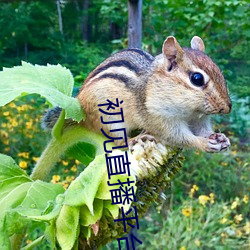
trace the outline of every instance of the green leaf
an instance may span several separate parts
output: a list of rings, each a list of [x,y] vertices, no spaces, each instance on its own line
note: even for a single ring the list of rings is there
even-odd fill
[[[29,222],[15,213],[11,213],[12,208],[16,207],[21,203],[25,196],[32,182],[27,182],[29,183],[24,183],[15,188],[0,201],[1,205],[0,216],[0,249],[8,249],[9,244],[10,244],[9,240],[9,236],[13,235],[13,231],[16,232],[20,232],[21,228]]]
[[[29,183],[24,183],[20,185],[15,188],[3,198],[1,200],[0,221],[2,220],[7,210],[12,209],[10,208],[15,208],[22,203],[28,191],[32,184],[32,182],[27,182]]]
[[[25,176],[16,176],[18,177],[13,177],[0,181],[0,201],[9,193],[18,186],[22,184],[23,183],[27,182],[31,182],[30,178],[29,178]]]
[[[28,216],[32,217],[41,216],[44,212],[51,213],[49,219],[55,219],[59,213],[62,205],[63,199],[56,199],[59,194],[64,193],[64,188],[60,185],[50,183],[46,183],[39,180],[32,182],[25,172],[19,168],[12,158],[4,155],[0,155],[1,162],[0,165],[0,201],[1,205],[0,216],[0,233],[1,237],[6,239],[0,244],[2,244],[2,250],[9,245],[9,241],[8,237],[16,233],[21,233],[23,228],[30,223],[30,219],[35,219],[26,217]],[[50,203],[56,204],[55,206]]]
[[[80,208],[78,207],[74,207],[66,205],[64,205],[56,221],[56,237],[62,249],[67,250],[71,250],[73,247],[78,237],[79,231],[79,220]]]
[[[78,206],[87,205],[87,206],[92,214],[93,214],[93,202],[96,195],[96,193],[101,182],[105,175],[107,175],[107,172],[105,156],[104,154],[96,156],[95,160],[91,162],[89,166],[72,182],[68,189],[65,193],[65,198],[64,203],[71,206]]]
[[[83,110],[80,104],[76,98],[71,97],[73,89],[74,80],[70,71],[64,67],[60,65],[49,65],[45,66],[33,65],[22,61],[22,66],[17,66],[13,68],[4,68],[2,72],[0,72],[0,106],[5,105],[19,96],[36,93],[44,97],[54,106],[59,106],[65,110],[66,114],[66,118],[71,118],[74,120],[78,121],[78,122],[84,118]]]
[[[11,157],[3,154],[0,154],[0,181],[3,180],[14,177],[21,176],[25,176],[28,178],[27,174],[21,169]]]
[[[81,162],[86,165],[87,165],[91,162],[92,162],[95,156],[96,152],[96,148],[91,144],[83,142],[78,142],[80,143],[75,144],[68,149],[66,153],[67,154],[75,159],[79,160]]]
[[[26,217],[22,217],[15,209],[11,209],[7,211],[6,211],[3,223],[3,227],[2,231],[6,233],[7,237],[11,236],[14,234],[22,234],[23,232],[23,228],[24,228],[32,222]]]
[[[95,199],[93,203],[93,214],[92,214],[86,205],[82,206],[81,205],[80,212],[80,225],[83,226],[87,226],[95,224],[102,216],[103,212],[103,203],[104,201],[99,199]]]
[[[103,204],[104,208],[108,209],[108,210],[111,214],[114,219],[117,218],[118,218],[119,212],[119,206],[118,206],[114,204],[113,205],[111,200],[105,200]]]
[[[25,225],[29,222],[28,219],[36,220],[40,220],[42,221],[46,219],[49,220],[55,219],[60,212],[61,206],[58,204],[47,217],[43,218],[39,218],[46,209],[49,202],[54,200],[58,194],[64,192],[64,189],[60,185],[56,185],[51,183],[44,183],[41,181],[32,182],[24,183],[20,185],[13,190],[1,200],[0,223],[0,230],[2,227],[2,231],[7,231],[9,236],[20,231]]]
[[[59,214],[63,205],[61,204],[56,203],[53,208],[52,211],[48,212],[49,213],[44,213],[41,215],[27,215],[27,212],[26,215],[27,216],[31,219],[38,221],[44,221],[48,222],[54,220]],[[20,214],[25,215],[25,214],[18,210]]]
[[[57,195],[62,193],[65,191],[64,189],[61,185],[50,183],[43,182],[39,180],[38,180],[34,182],[33,182],[28,191],[26,196],[23,201],[20,205],[20,207],[27,209],[36,209],[42,212],[47,206],[48,201],[53,200],[57,197]]]

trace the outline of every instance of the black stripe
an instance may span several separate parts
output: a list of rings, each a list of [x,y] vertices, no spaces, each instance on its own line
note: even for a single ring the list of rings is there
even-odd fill
[[[107,69],[111,67],[123,67],[121,66],[125,67],[134,72],[137,74],[139,74],[140,70],[136,65],[130,63],[129,61],[125,60],[116,60],[118,61],[114,61],[110,62],[103,66],[96,69],[93,73],[91,77],[94,77],[101,72],[106,70]]]
[[[107,73],[105,74],[104,74],[97,78],[97,80],[108,78],[109,78],[113,79],[118,80],[125,83],[127,85],[129,82],[130,81],[129,78],[128,78],[125,76],[121,74],[117,74]]]
[[[139,49],[134,48],[132,49],[126,49],[126,51],[131,51],[139,54],[145,57],[149,62],[153,62],[154,61],[154,57],[152,56],[148,53],[144,51]]]

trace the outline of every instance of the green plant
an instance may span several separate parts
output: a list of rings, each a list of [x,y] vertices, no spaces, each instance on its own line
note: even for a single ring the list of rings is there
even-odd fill
[[[37,66],[26,63],[12,69],[4,69],[0,74],[0,105],[4,105],[21,95],[36,93],[46,98],[47,103],[62,106],[62,112],[52,131],[52,138],[39,158],[36,163],[30,176],[20,168],[27,168],[28,162],[33,163],[29,159],[32,155],[28,152],[19,152],[18,156],[21,160],[18,165],[11,157],[0,154],[0,183],[1,187],[0,198],[2,206],[0,214],[0,243],[1,249],[18,249],[24,244],[24,249],[33,248],[41,244],[47,239],[52,249],[56,248],[58,243],[62,249],[82,248],[87,249],[99,247],[123,234],[124,229],[121,223],[114,223],[113,219],[121,216],[120,209],[121,205],[111,204],[111,197],[107,183],[108,179],[103,144],[106,138],[101,135],[88,130],[77,123],[85,117],[84,113],[77,99],[71,97],[73,89],[73,78],[69,70],[59,65]],[[162,189],[169,185],[169,181],[180,168],[180,160],[177,149],[166,148],[161,145],[147,141],[143,146],[135,145],[132,153],[128,151],[128,156],[131,163],[131,176],[121,174],[108,178],[114,184],[119,179],[127,188],[126,179],[133,182],[129,184],[137,190],[136,197],[141,203],[137,204],[138,214],[141,216],[158,196]],[[60,176],[53,175],[51,184],[45,181],[51,179],[50,173],[60,158],[65,153],[87,166],[76,178],[71,178],[65,192],[63,185],[57,184]],[[34,239],[26,245],[23,240],[26,229],[39,228],[33,235]],[[5,109],[4,114],[5,124],[10,130],[19,122],[8,118],[10,112]],[[75,125],[64,127],[64,121],[68,118],[75,120]],[[9,146],[9,135],[1,129],[5,140],[3,144]],[[125,155],[125,151],[115,150],[109,156]],[[17,106],[17,110],[30,110],[31,106],[27,105],[21,108]],[[123,204],[125,213],[130,207],[131,203]],[[7,125],[8,121],[12,121],[12,127]],[[110,148],[115,144],[109,143]],[[33,125],[29,123],[29,128]],[[10,146],[6,151],[10,151]]]
[[[165,250],[177,249],[181,250],[190,249],[248,249],[249,245],[250,223],[247,217],[248,199],[240,199],[238,198],[231,203],[225,203],[216,200],[213,193],[209,195],[200,195],[196,198],[185,198],[181,206],[175,209],[168,209],[165,214],[155,213],[152,217],[146,216],[144,223],[145,223],[143,232],[141,233],[148,249],[167,249]],[[150,223],[150,227],[146,226]]]

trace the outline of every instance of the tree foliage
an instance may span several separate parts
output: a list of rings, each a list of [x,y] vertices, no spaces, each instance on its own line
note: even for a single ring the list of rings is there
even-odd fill
[[[60,5],[63,25],[63,35],[59,29],[59,14],[57,8],[56,1],[3,1],[0,6],[0,66],[11,66],[19,64],[23,60],[38,64],[59,63],[69,67],[80,84],[97,64],[115,50],[127,47],[127,37],[128,7],[126,1],[96,0],[84,0],[62,1]],[[167,35],[175,35],[181,43],[187,47],[192,35],[199,35],[205,40],[206,52],[215,59],[224,72],[234,94],[245,96],[249,95],[250,91],[248,84],[250,78],[248,69],[249,65],[250,25],[248,20],[250,9],[248,1],[231,0],[225,1],[208,0],[198,1],[192,1],[182,0],[178,1],[166,0],[143,0],[143,48],[154,54],[160,53],[162,43]]]

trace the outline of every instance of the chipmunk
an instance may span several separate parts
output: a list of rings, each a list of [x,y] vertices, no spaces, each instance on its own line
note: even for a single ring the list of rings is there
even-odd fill
[[[191,41],[191,48],[182,48],[174,36],[168,36],[164,42],[162,48],[162,54],[155,57],[140,49],[126,49],[112,55],[93,70],[88,76],[77,97],[87,115],[82,125],[99,133],[101,128],[109,135],[113,137],[125,137],[118,132],[109,131],[125,127],[128,137],[133,130],[139,129],[145,132],[141,136],[151,136],[163,144],[180,147],[190,147],[209,152],[218,152],[226,149],[231,145],[228,139],[223,133],[214,133],[210,120],[210,114],[226,114],[230,112],[232,106],[225,80],[218,66],[204,53],[205,47],[202,39],[195,35]],[[124,123],[101,124],[100,115],[106,121],[115,120],[114,116],[102,114],[99,110],[98,104],[107,103],[107,99],[114,102],[117,98],[124,101],[122,105],[124,117]]]

